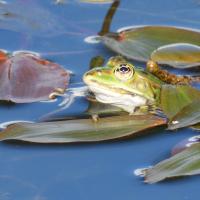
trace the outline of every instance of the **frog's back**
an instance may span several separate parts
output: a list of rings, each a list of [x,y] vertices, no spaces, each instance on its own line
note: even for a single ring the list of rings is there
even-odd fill
[[[140,67],[136,67],[136,69],[139,75],[140,73],[140,76],[146,78],[147,80],[151,82],[151,84],[155,84],[162,85],[164,84],[164,82],[152,74]]]

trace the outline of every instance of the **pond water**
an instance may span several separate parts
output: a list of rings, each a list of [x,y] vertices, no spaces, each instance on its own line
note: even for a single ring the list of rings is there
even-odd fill
[[[173,200],[192,200],[197,199],[200,181],[199,176],[183,178],[173,181],[167,181],[152,185],[145,184],[141,178],[134,176],[133,171],[138,168],[150,166],[170,155],[170,149],[181,140],[197,134],[189,129],[184,129],[174,132],[161,130],[157,131],[150,131],[148,135],[127,140],[91,144],[55,145],[40,145],[16,142],[0,142],[0,200],[63,200],[68,199],[79,200],[101,199],[130,200],[136,199]],[[114,54],[108,50],[101,44],[93,44],[84,42],[85,37],[95,35],[100,31],[104,17],[111,4],[95,4],[81,3],[77,0],[67,0],[62,4],[56,4],[50,0],[11,0],[6,4],[0,3],[0,40],[1,48],[9,51],[26,50],[38,52],[44,57],[60,64],[74,73],[71,79],[70,88],[82,85],[82,75],[88,68],[90,59],[94,56],[101,55],[108,58]],[[114,31],[124,26],[154,24],[180,26],[194,28],[200,28],[200,2],[196,0],[170,0],[166,1],[154,0],[136,0],[132,1],[122,0],[110,28]],[[55,102],[49,103],[42,102],[38,103],[14,105],[10,104],[0,104],[1,113],[0,118],[0,123],[17,120],[34,121],[39,121],[44,115],[57,109],[62,97]],[[53,117],[62,117],[66,115],[78,114],[87,109],[88,103],[85,99],[80,97],[67,109],[58,113]],[[143,66],[145,64],[137,63]]]

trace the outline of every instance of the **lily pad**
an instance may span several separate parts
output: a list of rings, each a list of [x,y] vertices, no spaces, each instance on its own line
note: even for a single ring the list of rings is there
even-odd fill
[[[147,62],[150,59],[152,52],[164,45],[170,45],[176,43],[185,43],[193,45],[200,45],[200,33],[198,30],[194,30],[185,28],[169,26],[134,26],[131,28],[127,28],[121,29],[117,34],[109,33],[105,34],[102,38],[102,42],[109,48],[115,52],[124,56],[131,59]]]
[[[148,183],[155,183],[163,180],[167,178],[177,177],[182,176],[193,175],[200,174],[200,143],[196,144],[195,144],[190,147],[166,160],[162,161],[151,168],[147,169],[144,174],[145,176],[145,182]]]
[[[40,101],[49,99],[49,95],[54,92],[58,92],[63,93],[65,90],[69,80],[69,73],[63,68],[59,65],[46,60],[42,59],[39,55],[28,52],[15,52],[11,55],[7,54],[3,51],[0,51],[0,100],[4,100],[19,103],[24,103]]]
[[[195,130],[200,131],[200,123],[196,124],[192,126],[190,127]]]
[[[197,143],[200,143],[200,135],[198,135],[185,139],[177,144],[175,146],[172,150],[171,154],[174,155],[186,149],[187,148],[188,148]]]
[[[96,101],[90,101],[88,108],[86,111],[86,114],[93,115],[111,115],[109,116],[126,114],[128,113],[124,111],[120,108],[109,104],[107,104],[101,103]]]
[[[196,124],[200,122],[200,107],[199,105],[200,99],[198,99],[194,101],[186,106],[182,109],[172,118],[168,124],[168,129],[172,130],[188,126]]]
[[[152,60],[157,62],[161,64],[167,64],[177,68],[188,68],[198,66],[200,66],[200,46],[196,45],[189,44],[185,43],[173,43],[175,44],[171,44],[163,46],[162,46],[152,52],[151,57]]]
[[[36,123],[18,123],[10,126],[6,129],[0,132],[0,141],[7,140],[19,140],[32,142],[43,143],[60,143],[83,142],[94,142],[107,140],[119,138],[128,136],[133,135],[141,131],[165,124],[167,122],[163,119],[152,115],[141,115],[135,116],[125,115],[123,116],[118,116],[101,118],[99,121],[95,122],[91,119],[79,119],[63,121],[48,122]]]
[[[160,106],[162,109],[164,113],[168,118],[170,121],[174,121],[174,117],[186,106],[190,104],[194,101],[199,101],[200,99],[200,91],[190,86],[186,85],[163,85],[161,91],[160,102]],[[183,114],[182,117],[184,117]]]

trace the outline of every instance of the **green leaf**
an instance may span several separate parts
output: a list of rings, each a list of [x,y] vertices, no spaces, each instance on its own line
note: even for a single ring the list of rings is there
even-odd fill
[[[200,131],[200,123],[196,124],[190,127],[193,129],[197,131]]]
[[[183,151],[187,148],[188,148],[197,143],[200,143],[200,135],[197,135],[193,136],[189,138],[183,140],[174,146],[171,152],[171,155],[174,155],[181,152],[182,151]]]
[[[160,102],[160,106],[162,109],[164,113],[169,119],[171,122],[177,113],[178,114],[185,106],[186,106],[190,104],[194,101],[196,101],[200,100],[200,91],[190,86],[186,85],[175,85],[177,86],[171,85],[163,85],[161,91]],[[184,117],[184,114],[182,114],[182,117]]]
[[[0,141],[7,140],[19,140],[32,142],[43,143],[59,143],[82,142],[94,142],[113,139],[119,138],[135,134],[141,131],[158,126],[166,124],[165,120],[152,115],[141,115],[135,116],[126,115],[122,116],[119,116],[100,118],[100,120],[96,122],[92,121],[92,119],[81,119],[62,121],[49,122],[33,123],[20,123],[12,125],[0,133]]]
[[[109,104],[102,103],[95,101],[90,101],[89,104],[87,111],[86,109],[86,114],[93,115],[111,115],[109,116],[117,115],[126,114],[128,113],[124,111],[120,108]]]
[[[152,60],[161,64],[167,64],[177,68],[188,68],[198,66],[200,66],[200,46],[184,43],[173,43],[175,44],[171,44],[163,46],[162,46],[152,52],[151,57]]]
[[[186,106],[172,118],[168,124],[168,129],[172,130],[188,126],[196,124],[200,122],[200,111],[199,100],[200,99],[196,100]]]
[[[145,176],[145,182],[150,183],[155,183],[163,180],[167,178],[177,177],[180,176],[193,175],[200,174],[200,143],[196,144],[195,144],[181,152],[170,158],[163,161],[162,161],[151,168],[147,169],[144,174]]]
[[[116,34],[108,34],[102,37],[102,42],[109,48],[115,52],[120,54],[128,58],[145,62],[149,60],[152,53],[154,51],[160,47],[166,45],[177,43],[186,43],[194,45],[200,45],[200,32],[195,30],[190,29],[186,29],[178,27],[162,26],[136,26],[129,29],[124,29],[120,32]]]

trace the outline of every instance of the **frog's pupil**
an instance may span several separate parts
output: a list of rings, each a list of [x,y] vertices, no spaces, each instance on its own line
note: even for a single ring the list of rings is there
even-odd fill
[[[120,72],[125,73],[129,72],[131,70],[129,68],[124,65],[121,65],[120,68]]]

